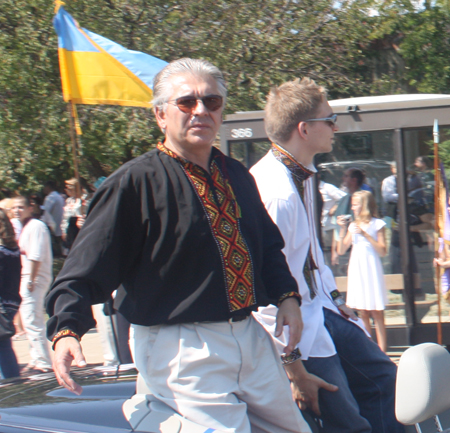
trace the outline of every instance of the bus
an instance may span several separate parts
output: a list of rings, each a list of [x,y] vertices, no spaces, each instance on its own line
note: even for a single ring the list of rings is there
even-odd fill
[[[435,253],[433,141],[433,125],[436,118],[439,124],[440,142],[450,140],[450,95],[436,94],[406,94],[398,95],[360,97],[328,101],[338,117],[334,147],[331,153],[317,155],[315,164],[320,174],[320,180],[342,188],[342,177],[345,170],[355,167],[363,170],[366,176],[365,183],[374,194],[382,217],[386,222],[387,255],[382,259],[388,293],[389,302],[386,308],[385,317],[390,347],[414,345],[426,341],[437,341],[437,323],[442,321],[442,333],[443,343],[450,345],[450,304],[436,293],[436,273],[432,263]],[[220,131],[220,146],[224,153],[240,161],[250,169],[270,148],[271,144],[264,130],[264,111],[248,112],[238,112],[226,116]],[[345,293],[348,257],[340,256],[337,264],[327,237],[322,236],[322,243],[326,262],[332,269],[339,289]],[[382,183],[390,176],[395,176],[398,198],[394,215],[382,195]],[[322,230],[321,219],[318,212],[316,223]]]

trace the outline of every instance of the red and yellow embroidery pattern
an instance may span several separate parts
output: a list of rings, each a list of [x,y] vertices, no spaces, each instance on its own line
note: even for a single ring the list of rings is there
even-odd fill
[[[216,160],[212,159],[210,169],[213,187],[208,180],[208,175],[202,168],[179,157],[160,143],[157,149],[168,154],[179,161],[182,165],[186,174],[194,187],[200,199],[209,221],[213,236],[217,243],[221,254],[229,306],[231,312],[254,305],[256,301],[254,287],[253,265],[248,247],[240,231],[239,224],[241,212],[230,184],[220,170]]]

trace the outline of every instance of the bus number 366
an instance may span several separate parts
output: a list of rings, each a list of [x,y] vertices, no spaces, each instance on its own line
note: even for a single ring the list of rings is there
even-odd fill
[[[250,128],[241,128],[237,129],[232,129],[231,132],[231,137],[234,138],[248,138],[252,137],[253,133],[252,129]]]

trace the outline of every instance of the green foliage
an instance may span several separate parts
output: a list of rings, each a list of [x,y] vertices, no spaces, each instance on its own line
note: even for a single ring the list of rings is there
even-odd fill
[[[229,87],[229,96],[226,112],[263,109],[266,95],[271,86],[300,76],[309,76],[327,87],[331,98],[405,92],[405,87],[422,91],[444,92],[448,87],[449,60],[447,9],[433,6],[423,11],[415,11],[408,0],[344,0],[338,3],[333,0],[193,0],[186,1],[162,0],[69,0],[65,7],[82,26],[132,49],[145,52],[167,61],[185,56],[206,58],[223,70]],[[0,0],[0,154],[4,169],[0,174],[0,185],[26,191],[37,190],[46,179],[53,178],[59,182],[73,175],[72,158],[67,106],[62,100],[57,51],[57,39],[52,25],[53,7],[49,0]],[[123,163],[153,147],[161,136],[150,110],[107,106],[77,106],[83,134],[80,140],[80,174],[87,179],[109,174]],[[379,46],[379,41],[388,41],[399,50],[401,74],[394,76],[388,71],[374,73],[383,51]],[[379,11],[373,17],[374,8]]]
[[[439,141],[438,150],[439,160],[444,166],[446,171],[450,170],[450,129],[446,128],[440,128],[439,135]],[[434,142],[435,141],[431,140],[427,143],[430,150],[430,154],[434,154]]]
[[[450,24],[448,13],[443,9],[434,7],[420,13],[410,14],[404,17],[401,28],[405,35],[400,46],[400,54],[405,62],[405,79],[408,83],[422,93],[446,93],[450,87]]]

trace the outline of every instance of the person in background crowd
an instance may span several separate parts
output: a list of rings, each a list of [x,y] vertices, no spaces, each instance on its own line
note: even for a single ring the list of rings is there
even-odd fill
[[[65,181],[65,190],[68,196],[65,203],[63,216],[61,226],[62,238],[64,247],[66,250],[66,254],[70,249],[78,233],[77,221],[78,217],[82,215],[82,203],[81,199],[78,195],[79,183],[77,179],[73,178]]]
[[[438,258],[434,258],[433,263],[434,266],[439,266],[442,268],[441,281],[441,291],[444,299],[450,304],[450,244],[448,241],[448,230],[447,223],[445,223],[443,237],[439,237],[438,241],[439,243]],[[450,195],[447,199],[447,215],[445,219],[450,218]]]
[[[342,185],[344,190],[347,194],[339,203],[337,208],[335,212],[336,217],[340,215],[349,214],[351,213],[351,197],[353,193],[357,191],[362,189],[363,184],[365,175],[363,171],[358,168],[353,167],[344,171],[342,181]]]
[[[338,188],[334,185],[323,181],[324,172],[318,172],[319,180],[319,189],[323,202],[323,206],[321,215],[322,235],[322,248],[330,251],[333,243],[333,237],[335,225],[332,221],[332,218],[339,202],[347,193]],[[331,266],[331,262],[326,264]]]
[[[353,215],[351,209],[351,197],[354,192],[361,190],[365,176],[363,171],[358,168],[353,167],[346,170],[343,175],[342,184],[347,194],[339,202],[333,217],[333,222],[335,223],[338,216],[343,215]],[[331,255],[331,261],[332,265],[342,264],[345,268],[346,263],[342,263],[339,260],[339,256],[337,252],[337,243],[339,239],[339,229],[336,224],[334,231],[334,235],[332,240]]]
[[[41,219],[47,224],[50,229],[52,240],[52,245],[53,257],[60,257],[62,253],[62,235],[61,226],[64,210],[64,200],[56,190],[56,185],[54,181],[50,180],[44,184],[43,190],[45,197],[43,208],[44,212]]]
[[[414,166],[415,170],[418,172],[418,176],[423,186],[431,182],[434,182],[434,174],[432,170],[433,169],[432,162],[429,157],[425,156],[419,156],[415,159]]]
[[[119,365],[120,363],[117,344],[117,332],[115,335],[115,329],[113,329],[114,323],[112,315],[112,305],[108,304],[96,304],[92,306],[92,310],[93,316],[96,322],[96,329],[100,338],[100,342],[102,347],[104,366],[110,366]],[[111,308],[106,312],[109,314],[105,314],[105,305]]]
[[[21,275],[21,266],[20,251],[16,242],[14,230],[5,211],[0,208],[0,295],[1,301],[5,309],[12,321],[19,307],[21,300],[19,292]],[[3,378],[19,377],[19,366],[13,349],[11,343],[11,339],[2,339],[0,342],[0,371]]]
[[[12,200],[9,198],[5,198],[0,201],[0,208],[4,210],[9,218],[11,214],[11,210]]]
[[[386,216],[394,220],[396,219],[397,213],[398,194],[397,189],[397,171],[396,162],[394,161],[390,163],[391,169],[392,174],[384,179],[382,182],[381,189],[382,198],[385,205],[383,211]]]
[[[96,189],[97,189],[87,182],[84,178],[80,178],[81,192],[81,199],[85,201],[88,206],[93,196]]]
[[[52,258],[50,233],[48,227],[41,221],[32,217],[33,207],[26,197],[14,197],[12,209],[15,217],[19,219],[23,226],[19,241],[22,263],[20,293],[22,300],[20,311],[23,326],[30,344],[30,363],[22,370],[22,374],[31,374],[51,371],[51,361],[47,342],[45,336],[44,299],[53,279],[52,270]]]
[[[386,329],[384,319],[384,312],[385,306],[388,302],[383,270],[380,257],[386,255],[385,232],[385,222],[378,218],[377,208],[374,196],[368,191],[358,191],[353,194],[352,201],[352,210],[356,220],[351,223],[342,216],[338,217],[337,222],[340,226],[340,232],[338,246],[338,253],[343,254],[353,244],[349,263],[348,272],[347,305],[360,311],[362,319],[370,336],[372,330],[370,321],[372,317],[375,323],[378,345],[383,352],[387,351]]]
[[[22,226],[20,222],[16,217],[15,219],[12,210],[12,206],[13,200],[9,198],[4,198],[0,203],[0,208],[4,210],[6,213],[14,229],[16,241],[18,241],[22,228]]]
[[[363,174],[363,182],[361,186],[361,190],[365,190],[370,192],[373,194],[374,194],[374,190],[372,186],[369,184],[369,180],[367,177],[365,170],[361,170]]]
[[[0,203],[0,208],[4,210],[6,213],[14,230],[16,242],[18,242],[22,228],[22,225],[19,219],[15,218],[12,210],[13,200],[9,198],[5,198]],[[16,329],[16,333],[13,338],[13,340],[17,340],[23,338],[26,334],[23,328],[21,321],[19,312],[17,311],[15,315],[14,322]]]
[[[93,187],[94,187],[96,191],[100,186],[106,179],[106,177],[104,176],[102,176],[100,177],[94,182]]]
[[[43,211],[42,207],[43,203],[42,197],[38,194],[31,194],[30,196],[29,194],[29,199],[30,203],[33,208],[32,215],[33,218],[40,219],[42,215]]]

